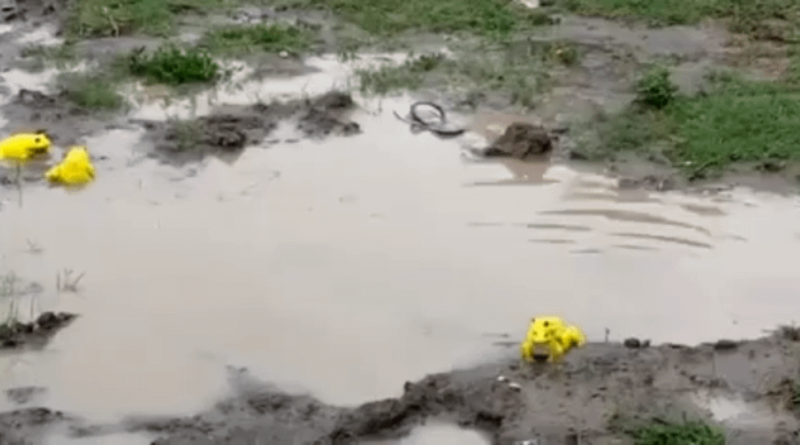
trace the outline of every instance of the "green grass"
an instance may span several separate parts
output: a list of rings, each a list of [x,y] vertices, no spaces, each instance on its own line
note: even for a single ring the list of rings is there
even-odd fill
[[[65,73],[60,76],[60,82],[62,86],[62,90],[67,99],[80,107],[88,110],[111,111],[122,108],[126,103],[124,98],[117,91],[118,87],[116,82],[111,78],[97,75],[89,75],[73,73]]]
[[[775,18],[781,18],[797,23],[800,19],[800,4],[795,0],[565,0],[564,5],[571,11],[582,15],[621,18],[643,19],[655,26],[686,24],[694,24],[706,17],[730,19],[733,31],[741,32],[755,32],[764,20]]]
[[[147,53],[143,49],[135,50],[125,58],[126,68],[131,75],[156,83],[161,83],[174,86],[184,84],[213,82],[225,76],[224,70],[204,48],[182,48],[167,43],[151,53]]]
[[[75,38],[116,36],[137,33],[143,33],[158,36],[165,36],[171,34],[175,28],[177,14],[189,11],[201,14],[223,7],[224,0],[80,0],[72,3],[69,13],[67,30],[70,37]]]
[[[299,54],[310,49],[316,36],[309,30],[290,25],[278,24],[258,24],[249,26],[237,25],[231,25],[214,29],[205,34],[201,42],[201,46],[215,53],[240,54],[258,51],[277,53],[284,51],[291,54]]]
[[[480,93],[507,94],[511,103],[531,107],[550,80],[546,70],[555,64],[570,65],[576,63],[580,56],[574,45],[564,42],[534,42],[525,41],[509,41],[488,45],[466,47],[459,50],[454,58],[447,58],[439,54],[426,54],[410,58],[403,64],[386,64],[377,68],[357,71],[362,93],[385,94],[397,91],[444,87],[452,91],[466,92],[468,96]]]
[[[408,31],[420,31],[436,33],[453,33],[463,31],[485,36],[506,36],[517,30],[550,22],[550,18],[540,10],[533,10],[525,7],[514,0],[407,0],[401,1],[389,0],[291,0],[283,2],[296,9],[314,8],[331,10],[339,17],[374,35],[391,36]]]
[[[749,81],[730,75],[719,75],[709,80],[711,85],[706,92],[692,97],[675,97],[672,102],[660,109],[636,103],[620,114],[601,119],[594,127],[594,138],[584,141],[578,149],[586,158],[600,159],[614,156],[619,152],[632,151],[641,153],[651,160],[668,162],[680,169],[692,180],[716,176],[733,163],[748,164],[767,171],[778,171],[789,162],[800,162],[800,96],[800,85],[790,82],[763,82]]]
[[[33,66],[27,66],[33,71],[40,71],[49,66],[55,66],[60,69],[77,60],[76,54],[73,46],[68,44],[62,44],[60,45],[30,45],[23,47],[20,51],[20,57],[33,62]]]
[[[360,82],[361,91],[380,95],[399,90],[413,90],[419,88],[424,84],[427,75],[441,66],[446,61],[442,54],[424,54],[410,59],[399,65],[386,64],[374,69],[363,69],[356,72]]]
[[[635,429],[632,433],[635,445],[724,445],[726,441],[723,431],[701,422],[685,422],[687,423],[663,424],[652,424]]]

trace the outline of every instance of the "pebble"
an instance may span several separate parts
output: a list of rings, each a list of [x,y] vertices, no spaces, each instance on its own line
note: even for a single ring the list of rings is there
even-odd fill
[[[635,338],[631,337],[633,338],[629,338],[625,339],[623,343],[625,347],[635,349],[637,349],[641,347],[641,343],[639,339]]]
[[[512,382],[508,384],[509,388],[519,391],[521,390],[521,386],[518,383]]]
[[[730,350],[735,349],[738,345],[738,343],[732,340],[723,339],[718,341],[714,344],[714,349],[719,351],[722,350]]]

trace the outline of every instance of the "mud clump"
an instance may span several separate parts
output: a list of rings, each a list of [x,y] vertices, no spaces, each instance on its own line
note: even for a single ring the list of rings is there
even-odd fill
[[[238,113],[221,113],[202,117],[192,121],[176,121],[159,124],[153,124],[148,128],[156,131],[157,137],[156,149],[158,153],[173,161],[179,162],[202,158],[210,154],[236,154],[248,144],[258,144],[276,127],[276,123],[261,115],[249,110],[243,110]]]
[[[42,443],[48,428],[56,424],[74,420],[61,412],[52,410],[45,408],[27,408],[4,413],[0,413],[0,444],[7,445],[28,445],[34,443]]]
[[[0,327],[0,349],[11,349],[25,347],[41,347],[54,335],[61,329],[65,327],[76,318],[76,314],[45,312],[38,317],[34,322],[28,323],[6,323]]]
[[[357,134],[362,132],[358,123],[341,119],[342,115],[354,107],[354,102],[349,94],[338,92],[330,92],[313,101],[309,101],[307,110],[299,119],[298,128],[306,137],[324,137],[336,132],[342,135],[347,136]]]
[[[28,387],[12,388],[5,391],[6,395],[9,400],[15,404],[20,405],[28,404],[46,392],[46,388],[30,386],[32,387]]]
[[[223,157],[238,156],[246,146],[260,145],[277,126],[279,121],[296,117],[298,130],[306,137],[322,137],[334,134],[347,136],[361,132],[357,123],[343,119],[343,115],[355,105],[350,95],[333,91],[314,100],[296,101],[280,104],[258,104],[244,107],[228,106],[218,107],[210,115],[191,120],[176,120],[168,122],[142,122],[148,131],[148,137],[154,144],[155,156],[166,162],[180,164],[200,160],[209,155],[215,155]]]
[[[508,126],[504,133],[485,151],[485,155],[496,157],[500,156],[521,159],[543,155],[553,151],[553,140],[544,127],[526,123],[515,122]]]

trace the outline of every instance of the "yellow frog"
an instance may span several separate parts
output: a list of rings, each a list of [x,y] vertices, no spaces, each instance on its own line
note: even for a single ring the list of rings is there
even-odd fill
[[[528,362],[556,362],[573,348],[583,346],[586,342],[585,336],[577,326],[569,325],[559,317],[551,316],[544,316],[531,319],[527,334],[521,345],[521,358]]]
[[[87,148],[84,146],[75,146],[70,149],[63,160],[58,164],[47,171],[45,177],[50,181],[70,185],[81,185],[91,182],[95,176],[95,171],[90,158]]]
[[[34,155],[48,152],[51,146],[51,142],[47,135],[43,132],[37,132],[35,133],[22,133],[14,134],[5,139],[0,142],[0,159],[11,160],[19,162],[25,162]]]

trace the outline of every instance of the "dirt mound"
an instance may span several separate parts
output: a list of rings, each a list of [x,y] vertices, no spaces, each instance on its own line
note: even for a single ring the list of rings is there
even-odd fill
[[[192,120],[175,120],[167,122],[148,121],[143,123],[148,132],[148,138],[154,145],[154,156],[166,162],[180,165],[202,159],[209,155],[215,155],[224,157],[237,156],[247,146],[260,145],[277,126],[279,121],[296,117],[297,123],[296,127],[305,137],[322,137],[332,135],[342,135],[347,136],[360,133],[359,124],[342,118],[355,104],[348,93],[330,92],[314,100],[295,101],[281,104],[258,104],[250,106],[228,106],[218,107],[212,114]]]
[[[33,323],[19,323],[7,324],[0,326],[0,349],[10,349],[24,347],[31,347],[36,348],[41,347],[56,333],[67,325],[77,316],[73,314],[63,313],[44,312]]]
[[[525,159],[529,157],[542,155],[550,152],[553,148],[553,143],[551,138],[547,131],[542,127],[527,123],[515,122],[508,126],[504,133],[486,150],[485,156],[505,156],[520,159]]]

